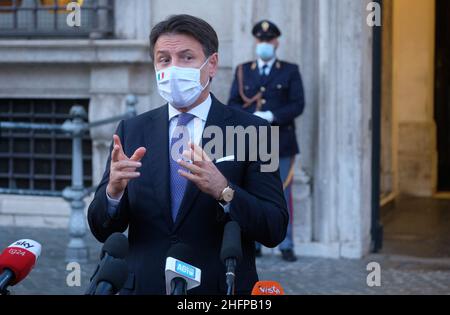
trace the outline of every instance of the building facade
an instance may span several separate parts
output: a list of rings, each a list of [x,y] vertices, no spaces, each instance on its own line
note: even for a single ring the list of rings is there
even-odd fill
[[[100,5],[110,6],[109,16],[111,25],[109,33],[96,32],[80,37],[40,35],[14,36],[14,32],[0,37],[0,103],[16,105],[15,100],[53,100],[57,107],[61,100],[86,100],[90,120],[95,121],[124,111],[125,97],[131,93],[138,97],[138,109],[140,113],[160,106],[164,103],[157,93],[154,77],[154,71],[148,48],[148,36],[153,25],[171,14],[186,13],[198,16],[211,23],[218,33],[220,41],[220,71],[213,83],[212,92],[223,102],[227,101],[235,67],[242,62],[254,59],[254,45],[251,30],[254,23],[264,18],[272,19],[283,31],[278,58],[299,64],[305,88],[306,110],[297,123],[297,134],[303,154],[297,159],[294,191],[295,225],[294,230],[297,252],[301,255],[312,256],[360,258],[370,251],[370,243],[372,178],[371,173],[372,149],[372,67],[373,29],[367,23],[369,1],[341,0],[258,0],[226,1],[139,0],[117,1],[100,1]],[[60,199],[0,195],[0,226],[16,225],[62,227],[67,225],[69,209],[66,203]],[[99,181],[103,172],[115,124],[93,129],[90,134],[91,152],[86,161],[92,165],[91,180],[94,185]],[[5,16],[12,13],[0,12],[0,20]],[[7,27],[0,22],[0,28]],[[7,110],[2,117],[7,118]]]

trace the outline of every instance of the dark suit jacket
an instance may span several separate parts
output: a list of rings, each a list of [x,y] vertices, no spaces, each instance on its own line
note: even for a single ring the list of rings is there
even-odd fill
[[[303,84],[298,65],[278,60],[273,65],[268,77],[262,77],[259,72],[256,62],[250,62],[242,64],[243,74],[243,83],[244,93],[246,97],[251,98],[260,91],[266,103],[262,107],[261,111],[272,111],[275,117],[273,125],[280,127],[280,157],[290,157],[299,153],[299,147],[297,142],[295,128],[296,130],[295,119],[302,114],[304,109],[304,97]],[[231,90],[228,105],[252,113],[256,111],[256,102],[247,108],[243,109],[243,101],[239,93],[237,70]]]
[[[120,294],[165,294],[165,267],[166,255],[170,247],[178,242],[183,242],[195,251],[193,261],[187,262],[202,269],[201,286],[192,290],[189,294],[222,294],[226,293],[225,268],[219,258],[224,226],[227,221],[232,219],[238,222],[242,230],[243,259],[237,267],[236,282],[236,292],[244,294],[249,293],[258,279],[255,263],[254,242],[257,241],[268,247],[276,247],[285,237],[288,220],[287,208],[278,171],[271,173],[260,173],[260,161],[252,162],[231,161],[218,163],[217,167],[232,184],[236,190],[230,213],[225,215],[222,207],[210,196],[201,192],[195,185],[189,182],[176,222],[172,220],[170,212],[168,109],[167,105],[120,123],[117,132],[121,139],[125,153],[129,156],[140,146],[147,147],[147,152],[142,161],[141,177],[130,182],[120,203],[118,213],[113,219],[107,214],[106,188],[109,177],[110,159],[108,159],[104,175],[88,211],[88,220],[92,233],[102,243],[114,232],[122,232],[129,228],[128,236],[130,248],[127,259],[130,275]],[[267,125],[264,121],[249,114],[238,111],[222,104],[214,96],[206,126],[218,126],[224,130],[226,126],[258,126]]]

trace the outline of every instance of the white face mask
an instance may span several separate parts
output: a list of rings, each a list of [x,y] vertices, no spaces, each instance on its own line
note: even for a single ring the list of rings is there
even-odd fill
[[[210,79],[205,86],[202,86],[201,81],[201,69],[208,63],[210,58],[209,57],[199,69],[195,68],[187,68],[174,66],[158,71],[155,69],[157,82],[159,93],[168,103],[178,109],[187,108],[196,102],[200,95],[209,84]]]

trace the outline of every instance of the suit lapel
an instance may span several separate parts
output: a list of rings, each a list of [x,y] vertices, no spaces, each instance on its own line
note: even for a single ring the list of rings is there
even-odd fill
[[[224,136],[225,134],[226,123],[231,114],[232,113],[211,94],[212,99],[212,103],[205,126],[205,129],[210,126],[217,126],[222,129]],[[184,219],[191,209],[200,192],[196,185],[189,181],[187,185],[186,189],[175,224],[173,228],[175,230],[179,228]],[[209,140],[202,135],[202,146]]]
[[[169,181],[170,176],[169,171],[169,147],[168,130],[169,126],[168,119],[168,106],[166,105],[157,111],[153,117],[149,130],[145,133],[146,139],[146,146],[148,149],[148,154],[150,158],[147,161],[151,176],[150,176],[156,199],[164,213],[164,216],[169,226],[173,226],[173,221],[171,217],[170,208]]]

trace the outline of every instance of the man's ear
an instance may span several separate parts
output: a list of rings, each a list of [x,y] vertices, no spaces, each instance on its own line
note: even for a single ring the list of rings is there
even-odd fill
[[[218,53],[213,53],[215,54],[211,55],[209,62],[209,76],[212,78],[216,76],[218,68],[219,61],[219,57]]]
[[[278,49],[279,45],[279,41],[278,38],[274,40],[274,43],[275,49]]]

